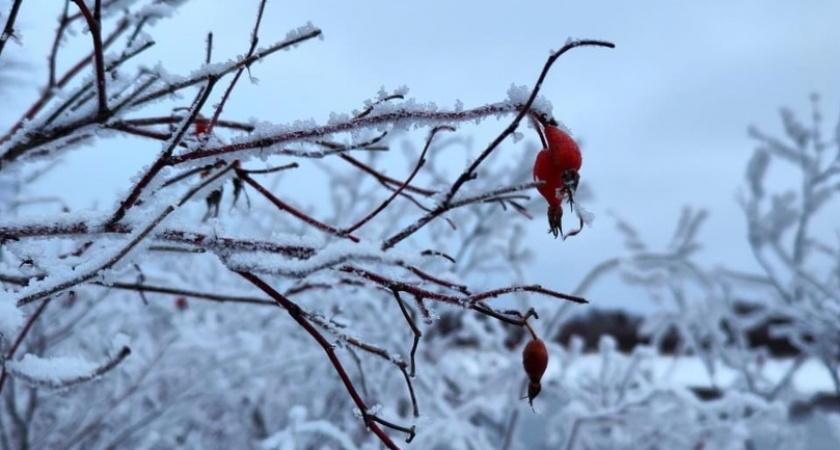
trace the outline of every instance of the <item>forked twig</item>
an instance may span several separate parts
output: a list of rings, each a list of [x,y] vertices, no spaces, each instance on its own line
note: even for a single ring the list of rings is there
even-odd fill
[[[410,353],[410,369],[409,376],[414,377],[416,372],[415,355],[423,332],[417,326],[410,314],[399,293],[400,291],[398,286],[394,286],[391,290],[403,314],[405,319],[413,333],[413,341]]]
[[[213,115],[207,127],[206,135],[211,135],[216,123],[219,119],[226,103],[242,74],[246,70],[250,70],[250,64],[246,64],[239,67],[216,107]],[[246,59],[253,57],[259,41],[258,34],[267,0],[261,0],[258,8],[258,12],[252,32],[251,40],[251,44],[246,56]],[[212,43],[212,34],[208,39],[208,45],[207,62],[209,65],[210,51],[210,46]]]
[[[346,238],[354,242],[360,242],[359,238],[350,234],[347,234],[329,225],[319,221],[293,207],[287,203],[279,199],[275,195],[252,178],[246,173],[240,173],[239,178],[244,182],[251,186],[279,209],[288,212],[294,216],[317,229],[334,236]]]
[[[392,194],[377,207],[366,216],[350,227],[342,231],[344,233],[351,233],[358,229],[371,220],[378,214],[384,210],[412,181],[426,162],[425,157],[428,151],[434,136],[439,132],[445,130],[454,131],[453,127],[442,125],[432,129],[424,147],[413,170],[404,182],[400,184],[398,188],[392,192]]]

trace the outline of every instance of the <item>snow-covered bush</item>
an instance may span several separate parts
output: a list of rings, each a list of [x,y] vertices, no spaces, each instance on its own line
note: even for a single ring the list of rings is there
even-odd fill
[[[567,447],[576,439],[594,447],[619,448],[806,448],[804,430],[795,425],[794,411],[826,400],[835,407],[840,396],[840,321],[840,247],[836,226],[840,181],[840,124],[828,138],[823,132],[822,115],[815,94],[810,124],[801,123],[789,109],[782,109],[781,116],[787,140],[777,138],[751,127],[749,133],[759,144],[747,166],[745,189],[738,195],[748,225],[744,233],[761,272],[752,273],[730,267],[709,267],[699,262],[696,254],[703,247],[697,236],[708,213],[685,208],[668,247],[661,250],[651,249],[632,225],[619,219],[618,230],[626,237],[626,252],[603,264],[604,272],[618,271],[628,284],[645,288],[658,307],[640,323],[639,338],[648,338],[655,348],[666,349],[676,357],[667,372],[674,372],[680,358],[698,362],[679,386],[667,386],[662,373],[641,370],[643,360],[652,365],[647,353],[624,357],[605,350],[588,389],[571,391],[585,406],[576,413],[571,407],[559,413],[565,423],[575,422]],[[601,428],[593,435],[578,437],[582,424]],[[801,392],[792,382],[802,377],[812,392]],[[813,397],[813,390],[827,389],[820,380],[830,380],[830,390]],[[689,394],[684,380],[692,379],[694,394]],[[598,393],[598,402],[587,400],[593,392]],[[651,417],[662,417],[662,423],[650,423]],[[613,393],[618,386],[634,387]],[[696,397],[705,397],[711,401],[699,402]]]
[[[619,222],[628,248],[593,269],[570,295],[527,283],[530,252],[523,240],[535,186],[530,167],[499,159],[497,149],[535,153],[519,140],[529,113],[550,119],[552,106],[538,93],[555,60],[576,46],[611,46],[601,41],[571,41],[549,57],[533,89],[514,87],[485,105],[442,107],[409,98],[407,88],[360,95],[358,110],[323,113],[331,119],[280,124],[230,117],[224,107],[246,71],[261,72],[255,63],[321,36],[319,28],[305,24],[274,44],[258,48],[263,1],[243,56],[215,55],[209,38],[205,64],[183,75],[137,61],[161,47],[146,30],[184,3],[176,0],[70,0],[61,12],[42,94],[0,138],[0,448],[218,448],[449,449],[522,448],[685,449],[800,448],[803,430],[790,426],[789,410],[801,397],[790,382],[808,361],[818,360],[837,385],[840,250],[825,222],[836,199],[840,138],[824,139],[815,103],[813,124],[803,125],[789,112],[782,113],[790,144],[753,130],[761,145],[750,164],[742,204],[748,220],[750,243],[764,272],[755,274],[702,266],[695,258],[704,212],[685,210],[668,249],[651,250],[629,223]],[[613,338],[603,337],[590,355],[577,338],[565,347],[553,339],[600,276],[617,270],[629,284],[646,287],[660,307],[642,323],[650,344],[622,354]],[[58,185],[47,202],[32,197],[29,187],[64,158],[108,145],[152,149],[154,156],[136,156],[137,172],[122,191],[90,210],[70,210]],[[529,406],[520,354],[537,295],[553,301],[538,311],[551,360],[539,399]],[[752,330],[770,320],[773,336],[793,342],[799,354],[781,371],[768,369],[769,350],[752,346]],[[699,361],[691,379],[705,379],[704,391],[668,374],[683,360]],[[90,55],[69,63],[59,57],[69,41],[89,41]],[[14,15],[22,0],[13,0],[0,18],[6,24],[0,50],[15,37]],[[474,147],[459,125],[484,126],[498,137]],[[793,164],[804,177],[793,183],[772,170],[776,163]],[[661,343],[677,335],[676,354],[663,355]],[[98,170],[107,170],[109,160],[95,160]]]
[[[382,91],[352,112],[333,112],[325,124],[306,119],[286,124],[231,120],[222,110],[245,72],[260,70],[252,64],[321,36],[321,29],[306,24],[266,48],[257,45],[265,1],[261,3],[246,53],[231,60],[215,55],[209,38],[205,64],[186,75],[136,62],[159,45],[146,30],[184,3],[180,1],[71,1],[64,3],[48,63],[49,81],[31,107],[0,138],[0,284],[0,352],[2,356],[0,448],[65,448],[396,448],[400,438],[420,448],[488,448],[513,435],[509,412],[525,406],[518,333],[535,315],[528,305],[535,295],[583,304],[586,300],[525,282],[522,269],[529,252],[521,243],[529,193],[537,186],[528,169],[510,167],[494,156],[496,148],[514,145],[514,133],[528,116],[551,120],[550,104],[537,94],[552,64],[566,52],[580,46],[613,46],[602,41],[571,41],[549,57],[533,89],[514,87],[497,101],[473,108],[443,108],[406,97],[408,90]],[[123,146],[127,142],[156,152],[143,162],[123,193],[90,210],[75,211],[63,205],[61,186],[54,187],[56,203],[36,204],[29,198],[28,183],[53,169],[60,159],[96,146]],[[503,120],[496,138],[474,153],[455,129],[461,123],[479,123],[488,117]],[[59,58],[68,40],[89,40],[90,53],[72,65]],[[22,1],[12,1],[3,43],[15,34],[14,16]],[[329,201],[316,203],[309,190],[328,185]],[[467,161],[454,168],[448,154],[462,150]],[[127,158],[113,154],[89,164],[106,171],[111,158]],[[414,140],[401,155],[392,149],[400,139]]]

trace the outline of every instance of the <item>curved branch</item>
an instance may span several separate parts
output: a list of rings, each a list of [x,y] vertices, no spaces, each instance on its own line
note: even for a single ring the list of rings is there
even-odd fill
[[[375,422],[368,413],[369,409],[359,394],[332,346],[324,337],[305,317],[301,307],[284,296],[258,277],[248,272],[236,272],[268,295],[287,311],[292,318],[321,346],[343,383],[353,401],[361,412],[367,426],[382,442],[388,449],[400,450],[393,441]]]

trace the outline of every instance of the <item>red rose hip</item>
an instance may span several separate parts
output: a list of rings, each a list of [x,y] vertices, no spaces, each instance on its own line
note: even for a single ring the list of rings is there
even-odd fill
[[[546,347],[543,341],[539,339],[531,339],[523,350],[523,367],[529,379],[528,392],[529,403],[533,405],[533,399],[541,392],[541,378],[547,367],[548,359],[548,355]]]

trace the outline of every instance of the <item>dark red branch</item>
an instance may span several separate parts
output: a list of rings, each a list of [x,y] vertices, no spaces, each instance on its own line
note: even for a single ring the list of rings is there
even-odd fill
[[[208,251],[244,251],[248,252],[261,251],[286,255],[290,257],[303,259],[311,257],[315,252],[315,248],[302,246],[279,245],[269,241],[236,239],[212,236],[203,234],[171,229],[166,229],[155,232],[150,238],[167,242],[192,246]],[[12,227],[0,225],[0,239],[16,239],[42,237],[91,237],[97,234],[129,234],[135,232],[133,228],[118,224],[110,228],[106,231],[104,226],[91,226],[83,222],[47,225],[36,224],[17,226]]]
[[[422,270],[415,266],[406,266],[406,268],[421,279],[434,283],[446,288],[455,290],[463,294],[472,295],[466,285],[456,283],[448,281],[430,274]]]
[[[581,304],[589,303],[585,298],[556,291],[543,288],[541,285],[526,285],[524,286],[515,286],[491,290],[478,294],[467,297],[466,301],[473,303],[483,302],[488,299],[495,298],[502,295],[519,292],[530,292],[537,293]]]
[[[378,180],[383,186],[390,187],[396,187],[404,184],[400,181],[387,176],[379,172],[367,165],[347,154],[343,153],[338,156],[343,159],[355,167],[372,176]],[[436,192],[431,190],[419,188],[410,185],[406,185],[403,190],[427,196],[433,196]]]
[[[251,186],[282,211],[288,212],[294,216],[317,229],[329,234],[339,237],[346,238],[356,242],[360,241],[358,237],[348,234],[343,233],[339,230],[315,219],[308,215],[301,212],[295,208],[279,199],[272,193],[245,173],[240,173],[240,178]]]
[[[98,100],[98,114],[100,118],[106,117],[108,113],[104,59],[104,50],[101,32],[101,4],[100,0],[96,0],[93,14],[89,9],[83,0],[73,0],[85,18],[92,36]]]
[[[349,394],[364,418],[366,426],[381,440],[384,445],[390,449],[400,450],[386,433],[372,420],[365,403],[359,394],[330,343],[324,337],[305,317],[301,307],[284,296],[258,277],[248,272],[236,272],[267,294],[286,310],[293,319],[322,347]]]
[[[125,200],[120,203],[120,207],[116,210],[108,222],[108,227],[112,227],[124,217],[128,210],[134,206],[143,191],[159,172],[169,164],[169,160],[174,150],[182,141],[184,136],[195,120],[204,104],[207,100],[217,79],[213,78],[208,80],[207,84],[197,95],[191,107],[188,115],[182,122],[175,133],[171,137],[166,149],[159,156],[150,169],[146,172],[138,183],[134,187]]]
[[[172,116],[167,116],[153,117],[134,119],[128,119],[114,122],[115,125],[140,126],[165,125],[179,123],[185,118],[179,115]],[[218,120],[215,125],[221,127],[248,132],[253,131],[254,127],[250,124],[239,122],[222,120]],[[209,125],[209,120],[205,118],[197,117],[194,124],[199,125]]]
[[[519,292],[532,292],[577,303],[589,303],[586,299],[581,297],[562,293],[557,291],[546,289],[539,285],[513,286],[495,289],[471,295],[460,296],[431,291],[420,287],[406,284],[358,267],[346,265],[339,268],[340,271],[362,277],[388,289],[394,289],[395,285],[401,290],[419,297],[439,301],[476,310],[475,306],[482,304],[485,300],[507,294]]]
[[[398,188],[392,192],[392,194],[375,209],[355,224],[347,229],[342,233],[351,233],[358,229],[371,220],[385,209],[411,182],[419,172],[426,161],[425,157],[435,135],[442,130],[455,131],[453,127],[442,125],[432,129],[424,147],[413,170],[404,182],[400,184]]]
[[[0,55],[2,55],[3,50],[8,39],[14,36],[14,24],[17,18],[18,13],[23,0],[14,0],[11,6],[11,8],[5,25],[2,34],[0,34]]]
[[[516,111],[517,106],[503,103],[488,105],[469,110],[459,111],[399,110],[391,111],[379,114],[372,114],[360,119],[354,119],[323,126],[302,129],[265,137],[259,137],[239,143],[223,145],[219,147],[202,149],[172,157],[173,164],[209,158],[215,158],[225,155],[245,150],[259,149],[283,143],[306,141],[336,134],[367,128],[371,128],[385,124],[396,124],[408,121],[451,122],[466,122],[490,116]],[[342,153],[344,149],[330,153]],[[315,153],[322,156],[326,153]]]
[[[214,113],[207,128],[206,135],[211,136],[213,129],[221,114],[226,103],[242,74],[246,69],[250,71],[250,65],[242,65],[236,72],[234,76],[215,109]],[[262,0],[259,5],[258,11],[251,37],[251,44],[248,52],[246,58],[251,58],[256,50],[259,41],[258,37],[258,33],[267,0]],[[208,51],[208,60],[209,58],[209,49]],[[210,43],[207,44],[209,48]]]
[[[4,361],[9,361],[14,355],[16,351],[31,328],[43,313],[46,307],[50,303],[50,299],[45,299],[38,307],[35,311],[29,318],[23,328],[18,334],[14,342],[10,347],[4,356]],[[6,367],[4,363],[0,375],[0,394],[2,391],[7,374]]]

